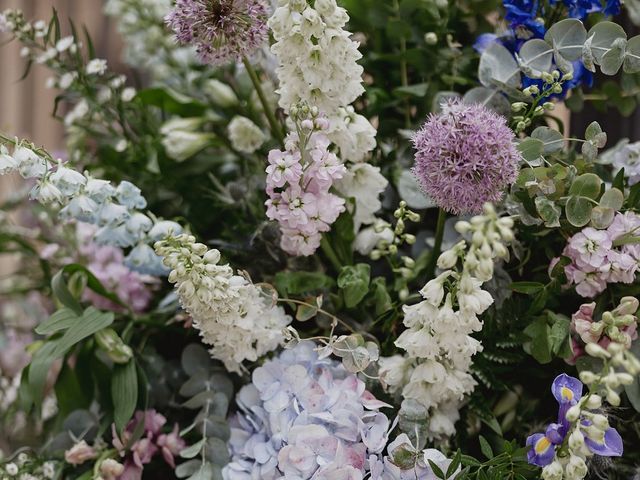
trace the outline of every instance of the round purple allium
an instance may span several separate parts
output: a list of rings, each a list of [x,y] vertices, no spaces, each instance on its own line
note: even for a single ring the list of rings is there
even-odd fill
[[[480,213],[484,203],[500,201],[505,188],[516,181],[520,156],[514,143],[514,133],[508,126],[505,118],[480,105],[468,105],[454,100],[442,105],[442,113],[436,115],[432,114],[412,139],[417,152],[413,172],[424,192],[434,200],[438,206],[454,214]]]
[[[238,60],[250,54],[266,41],[268,33],[267,23],[268,15],[268,5],[266,0],[176,0],[175,6],[165,19],[167,24],[176,34],[178,41],[185,44],[193,44],[201,61],[205,63],[218,64],[233,60]]]

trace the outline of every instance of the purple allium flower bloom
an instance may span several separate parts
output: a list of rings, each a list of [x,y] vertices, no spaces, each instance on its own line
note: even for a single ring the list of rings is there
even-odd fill
[[[566,419],[567,412],[571,406],[576,405],[582,397],[583,391],[583,385],[578,379],[561,373],[554,379],[551,390],[559,405],[558,422],[550,424],[544,433],[536,433],[527,438],[526,445],[530,447],[527,453],[528,463],[543,467],[552,463],[555,457],[555,447],[562,444],[571,428],[571,423]],[[604,440],[601,442],[589,437],[587,428],[592,424],[588,418],[583,417],[578,420],[579,424],[576,428],[580,428],[585,438],[585,444],[593,454],[604,456],[621,456],[623,451],[622,439],[619,434],[614,428],[608,427],[604,432]]]
[[[252,53],[266,41],[268,33],[267,23],[268,15],[268,3],[264,0],[177,0],[174,8],[165,18],[167,24],[176,34],[178,41],[184,44],[193,44],[201,61],[205,63],[220,64],[230,61],[239,59]]]
[[[424,192],[434,200],[438,206],[454,214],[480,213],[485,202],[496,202],[500,200],[506,187],[516,181],[520,156],[514,143],[514,133],[508,126],[505,118],[480,105],[467,105],[455,100],[443,104],[441,114],[436,115],[432,114],[412,139],[417,152],[413,172]]]

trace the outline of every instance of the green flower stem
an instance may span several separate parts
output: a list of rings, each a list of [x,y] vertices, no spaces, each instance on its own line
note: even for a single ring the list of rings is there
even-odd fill
[[[271,129],[272,133],[282,146],[283,144],[284,138],[281,127],[273,112],[270,107],[257,74],[251,64],[245,56],[243,62],[255,89],[261,103]]]
[[[326,236],[323,235],[321,241],[321,246],[322,250],[325,254],[338,274],[341,271],[342,265],[337,256],[334,249],[329,242]]]
[[[438,257],[439,257],[441,252],[442,244],[444,233],[444,228],[447,215],[445,211],[441,208],[439,208],[439,212],[437,222],[435,238],[435,241],[430,260],[426,270],[427,282],[434,277]]]

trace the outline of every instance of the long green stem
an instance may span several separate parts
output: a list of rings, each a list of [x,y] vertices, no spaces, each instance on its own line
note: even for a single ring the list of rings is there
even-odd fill
[[[270,107],[256,72],[251,64],[245,56],[243,62],[255,89],[263,108],[263,110],[270,126],[272,133],[277,140],[278,140],[282,146],[284,138],[281,127]]]
[[[440,255],[441,251],[445,224],[447,213],[440,207],[438,216],[435,237],[435,241],[434,245],[426,272],[427,277],[427,281],[433,278],[437,264],[437,260]]]
[[[342,268],[342,265],[337,256],[333,248],[329,242],[326,236],[323,235],[321,241],[321,247],[323,251],[333,266],[338,274]]]

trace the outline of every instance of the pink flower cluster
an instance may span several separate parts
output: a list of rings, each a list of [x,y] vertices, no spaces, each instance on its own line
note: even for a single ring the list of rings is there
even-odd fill
[[[330,142],[328,137],[320,131],[326,129],[327,123],[316,119],[315,123],[308,120],[302,121],[301,136],[292,133],[286,138],[284,151],[274,149],[269,154],[267,172],[267,193],[270,198],[266,201],[268,218],[279,222],[282,234],[281,249],[292,255],[312,255],[320,245],[322,232],[329,231],[331,225],[345,209],[345,200],[329,192],[334,181],[342,178],[347,170],[334,153],[329,151]]]
[[[141,480],[144,465],[150,463],[153,457],[160,452],[168,465],[175,469],[175,456],[186,447],[185,441],[180,437],[178,424],[175,424],[173,429],[169,434],[160,432],[166,422],[166,418],[154,410],[137,411],[133,420],[131,420],[123,432],[121,437],[117,435],[115,425],[112,425],[113,445],[122,457],[127,456],[124,465],[124,471],[117,480]],[[125,448],[140,422],[144,422],[144,435],[132,445],[128,456]]]
[[[105,287],[109,292],[114,292],[121,301],[129,306],[135,312],[141,312],[146,309],[152,297],[148,284],[152,279],[131,270],[125,264],[125,257],[123,251],[119,248],[111,246],[101,246],[92,241],[94,230],[92,226],[85,224],[78,224],[78,249],[80,254],[88,260],[87,267]],[[122,307],[86,288],[82,298],[92,303],[96,308],[114,311],[121,311]]]
[[[579,357],[585,354],[585,345],[591,343],[596,343],[606,349],[612,341],[620,341],[629,347],[633,341],[638,338],[636,319],[627,325],[620,325],[615,327],[617,338],[613,339],[609,336],[606,322],[600,321],[596,321],[593,317],[594,311],[596,307],[596,302],[591,303],[581,305],[578,311],[572,315],[571,326],[572,337],[571,339],[573,355],[567,362],[573,365]],[[629,298],[627,303],[623,301],[620,306],[611,313],[614,315],[632,315],[638,310],[638,304],[636,299]]]
[[[615,242],[625,235],[640,237],[640,216],[630,212],[617,214],[612,224],[605,230],[598,230],[588,227],[571,237],[562,254],[571,259],[571,263],[565,267],[565,272],[570,284],[575,285],[576,291],[580,296],[592,298],[604,291],[608,283],[632,283],[638,270],[640,259],[640,244],[624,244],[616,247]]]

